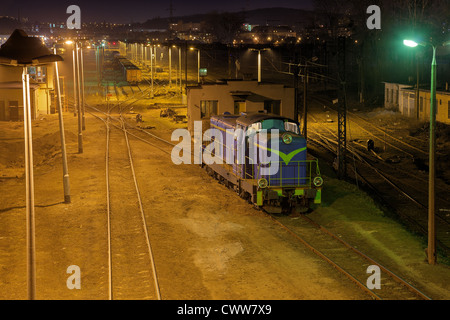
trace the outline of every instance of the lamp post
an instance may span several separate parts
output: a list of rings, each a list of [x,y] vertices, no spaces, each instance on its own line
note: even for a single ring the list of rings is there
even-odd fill
[[[85,97],[84,78],[84,62],[83,53],[83,49],[80,45],[80,63],[79,67],[81,71],[80,88],[81,86],[81,102],[82,120],[82,130],[85,130]]]
[[[154,96],[154,79],[153,62],[153,47],[154,46],[150,45],[150,59],[151,77],[151,98],[155,97]]]
[[[258,82],[259,84],[262,80],[262,75],[261,68],[262,64],[261,57],[261,51],[265,51],[270,49],[266,48],[262,49],[256,49],[252,48],[249,50],[253,51],[257,51],[258,53]]]
[[[28,299],[33,300],[36,298],[36,284],[35,229],[34,189],[33,153],[32,138],[31,109],[29,75],[27,71],[28,66],[46,64],[57,61],[63,60],[60,56],[52,54],[48,48],[37,38],[28,36],[24,31],[16,29],[0,49],[0,63],[12,66],[19,66],[23,68],[22,77],[23,101],[25,160],[25,166],[26,210],[26,230],[27,272],[27,289]]]
[[[180,95],[182,95],[182,71],[181,66],[182,58],[181,49],[181,45],[178,49],[178,60],[179,78],[179,83],[180,91]]]
[[[80,82],[79,83],[78,81],[78,106],[77,110],[78,114],[78,150],[80,154],[83,153],[83,146],[82,127],[82,121],[81,100],[81,89]],[[79,59],[78,51],[79,49],[78,44],[79,43],[75,42],[75,51],[77,68],[77,78],[79,82],[80,80],[80,76]]]
[[[61,146],[63,166],[63,175],[64,197],[64,203],[71,203],[70,188],[69,177],[67,161],[67,157],[65,139],[64,127],[62,109],[60,84],[59,77],[58,63],[59,62],[55,61],[55,71],[57,91],[58,110],[59,116],[59,126],[60,130]],[[54,48],[54,54],[56,54],[56,48]]]
[[[169,44],[168,51],[168,56],[169,62],[168,60],[169,66],[169,88],[173,87],[172,86],[171,74],[172,72],[172,48]]]
[[[73,52],[72,56],[73,60],[73,81],[74,99],[74,116],[78,115],[77,114],[77,91],[76,82],[77,84],[76,77],[76,68],[75,49],[75,45],[73,41],[69,40],[65,43],[69,45],[72,44],[73,44]]]
[[[189,49],[192,51],[197,50],[198,52],[197,57],[198,73],[197,71],[198,75],[198,83],[200,83],[200,49],[192,47]]]
[[[177,73],[177,77],[176,86],[179,85],[180,94],[182,94],[182,71],[181,67],[182,61],[182,55],[181,46],[172,45],[172,48],[176,49],[178,46],[178,60]]]
[[[428,259],[428,263],[432,265],[436,264],[436,246],[435,223],[435,163],[436,141],[435,127],[436,125],[436,66],[437,68],[436,59],[436,45],[429,43],[418,43],[412,40],[404,40],[403,42],[405,46],[414,48],[419,45],[423,46],[430,45],[433,50],[433,54],[431,66],[431,77],[430,100],[430,130],[429,153],[429,174],[428,207],[428,246],[427,251]],[[449,44],[450,41],[443,44],[444,46]],[[419,97],[415,98],[419,100]]]

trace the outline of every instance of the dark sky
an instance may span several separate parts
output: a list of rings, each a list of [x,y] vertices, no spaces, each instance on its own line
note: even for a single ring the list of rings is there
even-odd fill
[[[0,16],[12,16],[17,17],[20,10],[20,17],[28,17],[31,21],[54,22],[61,22],[66,21],[69,15],[65,13],[68,6],[74,4],[79,6],[81,10],[81,22],[100,21],[115,22],[119,23],[134,22],[143,22],[150,18],[159,17],[169,17],[169,12],[170,0],[149,0],[145,1],[131,0],[124,0],[120,1],[114,0],[107,1],[85,0],[74,0],[70,1],[60,0],[1,0],[0,12]],[[226,11],[233,12],[240,11],[244,8],[251,9],[277,7],[281,7],[301,9],[312,9],[312,0],[225,0],[221,1],[207,0],[173,0],[173,15],[178,16],[215,11],[222,12]]]

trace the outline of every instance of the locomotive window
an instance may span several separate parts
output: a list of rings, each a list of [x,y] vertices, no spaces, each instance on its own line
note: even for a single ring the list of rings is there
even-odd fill
[[[285,131],[284,121],[281,119],[266,119],[261,122],[262,126],[262,129],[268,130],[273,129],[277,129],[280,131]]]
[[[285,131],[287,131],[292,132],[296,134],[300,133],[299,132],[297,124],[296,124],[292,122],[286,122],[284,123]]]

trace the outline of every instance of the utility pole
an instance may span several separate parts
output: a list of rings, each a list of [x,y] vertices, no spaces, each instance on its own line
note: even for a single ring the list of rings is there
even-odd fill
[[[78,83],[78,134],[78,151],[80,154],[83,153],[83,146],[82,127],[82,121],[81,102],[80,104],[81,98],[81,92],[80,83]],[[75,44],[76,52],[77,75],[77,79],[80,80],[80,76],[79,59],[78,51],[79,49],[77,41]]]
[[[303,85],[304,83],[303,90],[303,131],[302,133],[305,139],[307,139],[307,112],[308,114],[307,105],[307,94],[308,74],[308,69],[307,60],[305,63],[304,70]]]
[[[344,179],[346,175],[346,115],[347,111],[346,100],[346,92],[345,87],[346,85],[345,80],[346,82],[345,74],[346,70],[345,65],[346,61],[345,46],[345,37],[338,37],[338,55],[337,59],[338,71],[338,90],[339,94],[338,101],[338,148],[337,152],[338,170],[338,179]]]
[[[154,79],[153,62],[153,45],[150,45],[150,58],[151,76],[151,98],[155,97],[154,96]]]
[[[27,66],[24,66],[22,78],[23,90],[24,120],[25,153],[25,166],[26,188],[26,206],[27,214],[26,218],[27,230],[27,258],[28,290],[28,300],[35,300],[36,290],[35,286],[36,282],[35,235],[35,219],[34,196],[34,184],[33,161],[32,133],[31,116],[30,92],[29,81],[29,75],[27,72]]]
[[[416,88],[416,113],[417,119],[419,119],[420,113],[420,109],[419,100],[420,96],[419,81],[419,62],[418,55],[416,52],[416,68],[417,76],[416,83],[417,81]]]
[[[187,41],[185,41],[185,86],[187,87],[188,82],[187,75],[187,54],[188,50],[187,45]]]
[[[74,98],[74,118],[77,114],[77,89],[76,72],[76,62],[75,53],[76,49],[75,48],[75,44],[73,44],[73,80]]]
[[[172,86],[171,74],[172,72],[172,48],[169,44],[168,52],[169,64],[169,88],[173,87]]]
[[[178,65],[179,73],[179,82],[180,90],[180,94],[182,94],[182,65],[181,67],[182,61],[182,56],[181,46],[179,46],[178,51],[179,67]]]
[[[80,47],[80,57],[81,63],[79,67],[80,67],[81,71],[81,84],[80,84],[82,95],[81,93],[81,98],[82,104],[81,102],[82,114],[82,130],[85,130],[85,97],[84,78],[84,66],[83,53],[83,49],[84,48]]]
[[[428,256],[428,261],[430,265],[435,265],[437,260],[436,255],[436,245],[435,222],[435,163],[436,141],[436,135],[435,131],[436,125],[436,71],[437,67],[436,58],[436,46],[433,44],[433,55],[431,67],[431,89],[430,96],[431,94],[430,109],[430,139],[429,162],[429,184],[428,219],[428,246],[427,250]]]
[[[61,142],[61,146],[63,166],[63,175],[64,197],[64,203],[71,203],[70,188],[69,177],[67,161],[67,157],[65,139],[64,127],[63,118],[63,114],[61,100],[61,94],[59,78],[58,63],[59,62],[55,62],[55,72],[56,80],[58,108],[59,114],[59,123]],[[56,49],[54,49],[54,54],[56,54]]]
[[[297,65],[294,65],[293,68],[293,75],[294,97],[294,119],[297,123],[298,121],[299,114],[298,111],[298,77],[299,69]]]

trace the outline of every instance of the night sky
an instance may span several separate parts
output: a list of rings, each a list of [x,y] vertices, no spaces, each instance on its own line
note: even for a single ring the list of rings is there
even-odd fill
[[[53,22],[63,22],[67,20],[66,10],[69,5],[76,4],[81,8],[81,18],[82,22],[102,21],[119,23],[136,22],[143,22],[151,18],[158,17],[169,17],[169,10],[170,0],[149,0],[145,1],[131,0],[122,1],[112,0],[108,1],[82,0],[71,1],[51,0],[36,1],[22,0],[2,0],[2,4],[0,8],[0,16],[12,16],[17,17],[20,10],[20,18],[28,17],[30,21]],[[244,8],[248,10],[260,8],[282,7],[300,9],[312,9],[312,0],[226,0],[222,2],[209,0],[173,0],[173,17],[201,13],[207,13],[214,10],[220,12],[235,12],[240,11]]]

